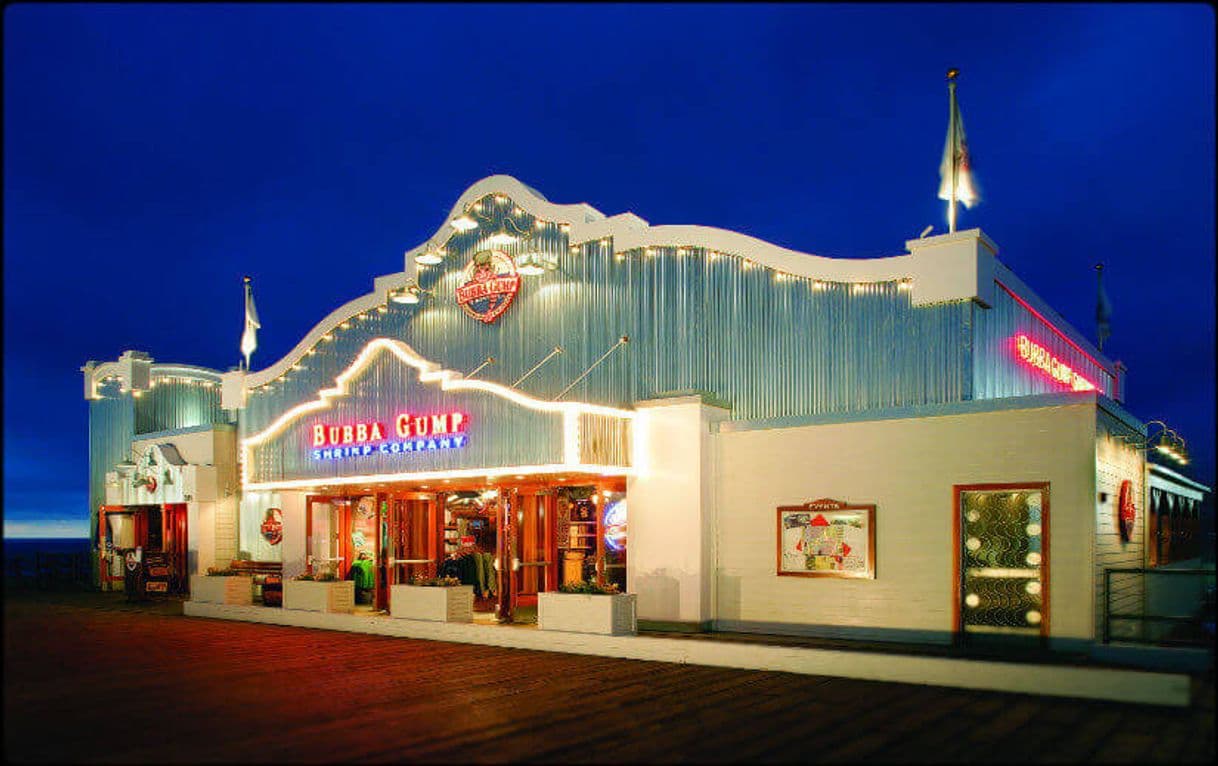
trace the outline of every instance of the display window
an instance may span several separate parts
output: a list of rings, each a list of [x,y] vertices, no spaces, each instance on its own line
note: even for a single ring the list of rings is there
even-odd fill
[[[994,484],[957,486],[955,490],[956,564],[958,591],[954,605],[957,633],[963,640],[974,640],[983,636],[1036,638],[1048,635],[1048,539],[1049,485],[1035,484]]]

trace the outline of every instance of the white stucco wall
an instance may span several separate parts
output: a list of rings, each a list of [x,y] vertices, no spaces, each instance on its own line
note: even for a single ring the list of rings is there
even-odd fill
[[[720,464],[716,626],[723,629],[763,629],[891,639],[948,640],[953,629],[953,484],[1049,482],[1050,633],[1055,638],[1091,639],[1093,628],[1092,558],[1095,468],[1095,404],[1090,398],[1076,405],[759,430],[726,431],[717,435]],[[876,505],[876,580],[776,576],[776,508],[820,498]]]

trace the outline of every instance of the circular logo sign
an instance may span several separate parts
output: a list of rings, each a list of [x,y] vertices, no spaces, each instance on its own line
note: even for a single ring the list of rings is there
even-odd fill
[[[1136,516],[1136,507],[1133,496],[1133,486],[1131,480],[1124,480],[1120,487],[1118,509],[1118,525],[1122,541],[1129,542],[1132,538]]]
[[[128,571],[135,572],[139,566],[139,560],[135,551],[131,550],[126,552],[125,557],[125,564]]]
[[[508,309],[519,290],[521,278],[512,259],[504,252],[496,250],[484,250],[476,253],[464,272],[465,281],[455,289],[456,301],[467,315],[488,324],[492,323]]]
[[[260,527],[260,532],[270,545],[276,545],[280,543],[282,539],[283,528],[282,519],[282,511],[278,508],[269,508],[266,512],[266,516]]]

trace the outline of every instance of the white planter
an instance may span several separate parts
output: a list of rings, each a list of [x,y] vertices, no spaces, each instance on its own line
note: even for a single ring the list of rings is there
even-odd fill
[[[191,600],[197,602],[236,605],[252,605],[252,576],[220,576],[190,575],[190,590]]]
[[[324,612],[351,613],[354,607],[354,580],[324,581],[284,580],[283,585],[283,609],[289,609]]]
[[[547,630],[614,635],[632,635],[637,633],[636,606],[637,594],[596,595],[590,594],[572,594],[557,592],[538,593],[538,625],[540,629]]]
[[[390,615],[395,618],[452,622],[473,622],[473,586],[433,587],[402,585],[390,586]]]

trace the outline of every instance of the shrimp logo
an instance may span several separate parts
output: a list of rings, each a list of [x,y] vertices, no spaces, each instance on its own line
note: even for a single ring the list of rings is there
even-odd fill
[[[488,324],[492,323],[508,309],[519,290],[521,278],[512,259],[506,253],[496,250],[486,250],[476,253],[465,271],[466,282],[455,289],[456,301],[467,315]]]

